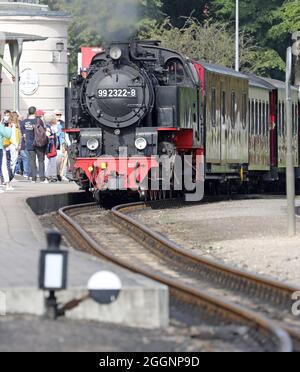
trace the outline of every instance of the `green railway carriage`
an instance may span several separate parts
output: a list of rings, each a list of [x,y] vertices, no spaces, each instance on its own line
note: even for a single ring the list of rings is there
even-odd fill
[[[249,164],[248,171],[270,171],[271,167],[270,160],[270,94],[273,88],[272,85],[254,75],[249,75],[249,99],[248,112],[249,146]]]
[[[255,75],[240,73],[227,68],[206,63],[196,62],[195,66],[200,77],[204,106],[206,171],[206,180],[211,181],[248,181],[255,184],[270,181],[277,181],[282,178],[286,165],[286,90],[285,83],[277,80],[262,78]],[[293,86],[292,91],[293,119],[293,144],[294,164],[300,176],[299,157],[299,90]]]

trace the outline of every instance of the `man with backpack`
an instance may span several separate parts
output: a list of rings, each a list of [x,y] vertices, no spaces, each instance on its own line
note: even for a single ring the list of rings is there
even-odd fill
[[[45,177],[45,156],[47,148],[48,140],[46,133],[46,128],[43,122],[42,117],[45,113],[41,111],[37,111],[35,107],[30,107],[28,111],[28,118],[21,123],[21,129],[23,137],[25,141],[25,147],[29,154],[30,173],[29,176],[35,184],[37,180],[37,174],[38,172],[41,182],[48,183]],[[38,159],[39,169],[37,173],[37,168],[36,160]]]

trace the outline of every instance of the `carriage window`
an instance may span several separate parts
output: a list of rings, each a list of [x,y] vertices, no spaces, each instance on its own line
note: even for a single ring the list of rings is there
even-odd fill
[[[293,136],[296,136],[298,131],[297,130],[297,105],[295,104],[293,104],[292,111],[292,124]]]
[[[215,127],[216,125],[216,89],[214,88],[212,88],[211,97],[211,116],[212,126]]]
[[[248,121],[249,128],[249,132],[251,135],[251,102],[249,98],[248,103],[248,119],[247,117]]]
[[[236,122],[236,108],[237,110],[236,103],[236,93],[234,92],[232,92],[231,97],[231,124],[233,129],[235,128]]]
[[[263,131],[263,127],[262,112],[262,103],[260,100],[259,105],[259,125],[258,134],[261,135],[262,135]]]
[[[255,134],[258,135],[259,133],[259,110],[258,103],[256,100],[255,105]]]
[[[266,105],[264,101],[262,104],[262,135],[265,136],[266,136]]]
[[[280,101],[278,108],[278,133],[280,137],[282,134],[282,116],[281,103]]]
[[[298,133],[298,129],[299,121],[298,113],[299,111],[297,103],[295,106],[295,135],[299,134]]]
[[[166,68],[167,67],[169,79],[169,85],[175,85],[183,83],[185,79],[185,76],[184,67],[181,61],[179,60],[170,60],[167,64]]]
[[[222,110],[221,108],[222,112],[221,114],[222,116],[222,124],[224,125],[226,122],[226,92],[224,91],[222,91]]]
[[[246,129],[247,123],[247,94],[243,93],[242,100],[242,125],[243,129]]]
[[[252,98],[251,117],[251,134],[254,135],[255,133],[255,103],[253,99]]]
[[[295,105],[293,102],[292,107],[292,132],[294,136],[295,133],[295,109],[294,111],[295,107]]]
[[[279,106],[278,116],[279,130],[279,135],[282,136],[283,132],[282,114],[282,105],[280,101]]]
[[[269,103],[267,103],[266,106],[266,133],[267,137],[269,135],[269,131],[270,117],[270,112]]]
[[[286,134],[286,129],[285,114],[285,105],[283,102],[281,105],[281,111],[282,115],[281,113],[282,120],[281,118],[282,124],[282,136],[285,136]]]

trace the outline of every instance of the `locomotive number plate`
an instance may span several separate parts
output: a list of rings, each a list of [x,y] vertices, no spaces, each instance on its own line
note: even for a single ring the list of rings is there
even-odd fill
[[[136,98],[137,96],[137,90],[132,88],[129,88],[125,89],[99,89],[98,92],[98,98],[104,99],[109,98]]]

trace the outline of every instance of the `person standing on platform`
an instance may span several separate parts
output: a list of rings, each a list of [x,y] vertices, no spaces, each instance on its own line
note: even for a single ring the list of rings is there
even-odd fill
[[[3,120],[5,127],[8,127],[12,129],[11,139],[4,139],[2,144],[3,146],[2,174],[3,176],[5,187],[6,185],[6,191],[13,191],[13,189],[11,185],[11,181],[13,180],[14,176],[12,170],[12,153],[13,149],[11,147],[15,138],[15,136],[16,132],[14,130],[12,126],[12,115],[11,111],[7,110],[6,109],[5,114]]]
[[[11,113],[11,117],[9,125],[10,126],[12,130],[11,145],[9,146],[11,163],[11,169],[13,176],[15,176],[18,159],[20,148],[21,150],[21,135],[20,130],[19,115],[15,112]]]
[[[54,113],[56,117],[57,123],[57,131],[58,139],[57,148],[58,152],[57,161],[57,170],[58,180],[61,181],[68,181],[66,177],[67,168],[68,160],[68,152],[67,150],[69,143],[68,135],[64,132],[65,127],[65,123],[62,118],[62,111],[58,110],[55,110]]]
[[[41,110],[37,112],[36,107],[30,107],[28,111],[28,119],[24,120],[21,124],[22,131],[25,141],[25,148],[29,154],[30,172],[29,176],[31,177],[33,183],[37,183],[37,165],[36,161],[38,160],[39,168],[39,176],[42,183],[48,183],[45,177],[45,156],[48,143],[48,138],[46,134],[46,128],[41,118],[45,114]]]
[[[22,117],[19,114],[20,129],[21,139],[19,155],[18,162],[18,173],[24,177],[25,179],[29,179],[29,172],[30,174],[29,167],[29,154],[27,150],[26,149],[25,139],[22,127],[22,125],[21,125],[23,121]]]
[[[3,152],[3,143],[4,139],[10,139],[12,135],[12,131],[11,128],[7,127],[6,128],[4,124],[1,120],[0,124],[0,182],[1,186],[4,182],[4,180],[2,170]],[[0,193],[3,193],[3,190],[0,190]],[[0,118],[1,119],[1,116]]]
[[[57,182],[57,144],[58,140],[57,133],[57,123],[56,118],[54,114],[45,115],[44,119],[46,127],[46,131],[48,139],[48,143],[46,155],[47,156],[46,165],[47,163],[46,170],[46,176],[49,182],[54,183],[52,182]]]

